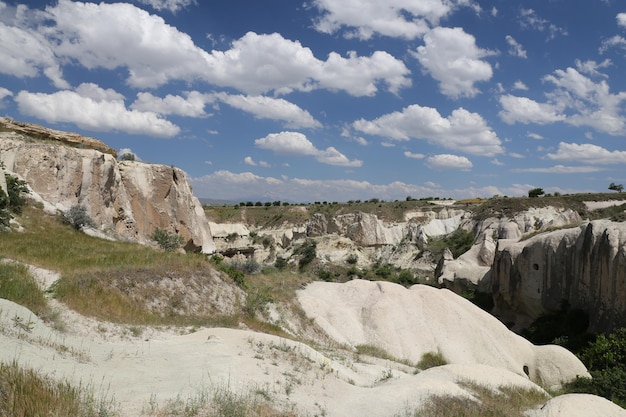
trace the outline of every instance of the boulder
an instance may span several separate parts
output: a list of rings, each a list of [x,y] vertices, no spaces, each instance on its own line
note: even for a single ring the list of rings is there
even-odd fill
[[[586,394],[566,394],[552,398],[538,410],[530,410],[525,414],[529,417],[622,417],[626,417],[626,410],[618,406],[614,403],[602,397]]]

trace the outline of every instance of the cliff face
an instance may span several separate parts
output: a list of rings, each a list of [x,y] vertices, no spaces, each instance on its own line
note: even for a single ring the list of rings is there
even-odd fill
[[[492,291],[494,295],[495,307],[494,313],[515,321],[517,325],[522,325],[546,311],[557,311],[565,300],[571,307],[582,309],[590,314],[590,330],[594,332],[603,331],[626,325],[626,224],[602,220],[587,223],[579,227],[542,234],[523,242],[502,242],[496,253],[492,269]]]
[[[85,149],[60,145],[53,142],[33,140],[20,134],[0,131],[0,158],[7,170],[21,176],[41,199],[57,210],[64,211],[75,205],[84,205],[100,231],[111,237],[146,243],[150,241],[150,236],[157,227],[183,235],[185,249],[209,253],[215,250],[208,223],[198,199],[192,194],[184,172],[172,167],[134,162],[118,162],[112,154],[93,149]]]

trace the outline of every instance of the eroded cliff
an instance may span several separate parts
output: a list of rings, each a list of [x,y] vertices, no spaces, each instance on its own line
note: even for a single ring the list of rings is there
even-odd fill
[[[43,201],[48,209],[63,212],[76,205],[84,206],[101,233],[113,238],[147,243],[151,241],[150,237],[157,227],[183,236],[185,249],[210,253],[215,250],[208,223],[199,201],[193,194],[183,171],[174,167],[129,161],[118,162],[112,154],[96,150],[63,145],[62,141],[52,142],[26,136],[25,132],[1,131],[0,136],[0,158],[7,171],[16,174],[27,182],[35,197]]]

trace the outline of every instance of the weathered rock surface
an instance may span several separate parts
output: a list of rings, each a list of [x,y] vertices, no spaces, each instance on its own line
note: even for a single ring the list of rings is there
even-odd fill
[[[92,149],[83,149],[35,140],[24,140],[15,132],[0,132],[0,158],[7,170],[16,174],[26,181],[36,195],[58,211],[64,211],[76,205],[84,205],[100,231],[112,237],[146,243],[150,242],[150,236],[157,227],[183,236],[186,250],[200,250],[209,254],[215,250],[208,223],[199,201],[193,194],[183,171],[173,167],[128,161],[118,162],[113,155]]]
[[[547,311],[557,311],[565,300],[572,308],[579,308],[590,313],[590,331],[599,332],[626,325],[626,224],[604,220],[586,223],[579,227],[545,233],[520,242],[500,241],[492,269],[492,288],[495,304],[495,313],[500,316],[510,315],[509,319],[523,325]]]
[[[566,394],[554,398],[550,400],[538,410],[530,410],[525,414],[529,417],[622,417],[626,417],[626,411],[612,402],[604,398],[592,395],[584,394]]]
[[[373,345],[383,349],[395,357],[417,363],[426,352],[438,352],[451,364],[481,364],[504,369],[522,376],[527,376],[547,387],[555,388],[579,375],[584,376],[588,374],[583,364],[570,352],[559,346],[534,346],[525,339],[510,331],[497,319],[451,291],[422,285],[415,285],[408,289],[394,283],[354,280],[343,284],[315,282],[298,292],[298,298],[305,312],[338,343],[356,347],[360,345]]]
[[[81,135],[77,133],[73,133],[55,130],[36,124],[22,122],[16,121],[6,117],[0,117],[0,132],[8,132],[20,136],[25,139],[46,140],[80,148],[85,148],[94,149],[117,157],[117,152],[99,140],[94,138]]]

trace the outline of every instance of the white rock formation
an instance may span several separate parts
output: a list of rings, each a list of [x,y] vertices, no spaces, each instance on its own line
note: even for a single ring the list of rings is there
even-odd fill
[[[626,417],[626,411],[612,402],[604,398],[587,394],[566,394],[554,398],[550,400],[538,410],[531,410],[526,413],[527,417],[622,417]]]
[[[482,364],[504,369],[522,376],[527,375],[533,380],[551,388],[557,388],[564,382],[574,379],[577,375],[589,376],[584,366],[573,354],[558,346],[537,347],[509,330],[497,319],[451,291],[420,285],[416,285],[408,289],[394,283],[354,280],[343,284],[315,282],[298,292],[298,298],[305,312],[337,342],[348,346],[373,345],[383,349],[395,357],[417,363],[426,352],[438,352],[451,364]]]
[[[496,306],[494,313],[501,317],[512,315],[510,319],[523,326],[545,312],[559,310],[564,299],[573,308],[579,308],[590,313],[590,331],[598,332],[626,325],[626,279],[626,224],[622,222],[613,222],[606,220],[597,220],[572,228],[541,234],[520,242],[500,242],[492,270],[492,290]]]
[[[96,150],[70,147],[59,142],[52,143],[25,138],[13,132],[0,132],[0,158],[6,169],[24,179],[35,193],[58,210],[62,212],[76,205],[84,206],[101,231],[112,237],[147,243],[151,241],[150,236],[157,227],[184,236],[186,250],[201,250],[206,253],[214,252],[215,248],[201,204],[191,191],[184,172],[176,168],[162,165],[154,165],[128,161],[118,162],[113,155]]]

